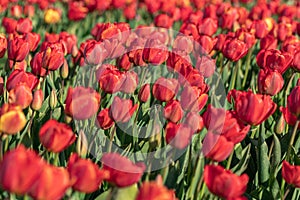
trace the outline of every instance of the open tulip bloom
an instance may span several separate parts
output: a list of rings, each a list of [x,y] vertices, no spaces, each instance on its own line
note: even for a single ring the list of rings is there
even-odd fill
[[[111,0],[107,1],[87,0],[0,0],[0,199],[22,199],[55,200],[63,199],[134,200],[271,199],[300,199],[300,2],[283,0],[171,0]]]

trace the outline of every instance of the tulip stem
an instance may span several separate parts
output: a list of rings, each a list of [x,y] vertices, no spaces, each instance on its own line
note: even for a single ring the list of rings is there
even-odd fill
[[[300,120],[297,120],[297,121],[294,127],[290,141],[287,152],[286,159],[288,162],[290,158],[290,156],[291,150],[294,142],[297,130],[297,129],[299,125]]]
[[[116,125],[113,125],[113,126],[110,133],[110,140],[108,149],[108,153],[111,152],[112,147],[112,143],[115,135],[116,129]]]
[[[226,165],[226,169],[230,169],[231,164],[234,152],[234,150],[233,150],[228,159],[228,161]]]
[[[246,61],[246,67],[245,71],[244,78],[242,85],[242,88],[244,88],[246,84],[247,80],[247,78],[249,70],[251,58],[253,50],[252,48],[251,48],[247,56]]]
[[[232,77],[230,82],[229,91],[233,89],[234,89],[237,77],[238,72],[241,64],[241,60],[239,60],[234,67],[234,69],[233,73],[231,77]]]
[[[291,77],[290,78],[285,91],[285,105],[287,105],[287,97],[289,93],[289,88],[290,90],[291,85],[296,74],[297,73],[293,73]]]

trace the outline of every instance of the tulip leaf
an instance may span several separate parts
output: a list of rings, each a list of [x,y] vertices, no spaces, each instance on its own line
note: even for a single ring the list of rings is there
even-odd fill
[[[236,166],[232,168],[232,171],[236,174],[240,175],[241,174],[247,169],[248,163],[250,159],[251,155],[250,152],[251,148],[251,144],[247,145],[241,152],[241,158],[239,162]]]
[[[276,135],[276,134],[273,135],[274,141],[273,139],[274,145],[271,158],[271,163],[272,169],[275,169],[277,167],[281,160],[281,145],[279,140],[277,136]]]
[[[259,147],[258,145],[258,175],[260,183],[265,183],[269,178],[269,174],[270,162],[268,156],[268,147],[266,143],[267,142],[263,142]]]
[[[134,184],[134,185],[124,188],[119,188],[117,191],[117,193],[114,199],[117,200],[125,200],[123,199],[130,200],[135,200],[136,196],[138,192],[138,189],[137,184]]]
[[[96,198],[94,199],[97,200],[106,200],[111,191],[111,189],[110,189],[106,191],[101,194]]]

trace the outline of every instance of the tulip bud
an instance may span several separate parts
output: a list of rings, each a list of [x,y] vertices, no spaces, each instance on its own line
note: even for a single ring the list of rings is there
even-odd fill
[[[101,110],[99,113],[97,117],[97,121],[96,122],[97,126],[101,128],[102,129],[106,130],[113,126],[114,125],[114,121],[113,120],[110,116],[109,113],[109,109],[108,108]]]
[[[72,57],[74,57],[75,58],[78,54],[79,51],[77,46],[75,44],[72,48],[72,52],[71,50]]]
[[[139,101],[144,102],[145,102],[149,99],[150,93],[150,84],[146,84],[142,86],[138,94],[138,97]]]
[[[76,144],[76,151],[80,156],[81,157],[86,157],[87,153],[88,148],[87,150],[88,144],[87,139],[85,134],[82,129],[81,131],[80,129],[79,134]]]
[[[284,116],[282,113],[281,115],[275,126],[275,133],[278,134],[282,134],[285,128],[286,123],[284,117]]]
[[[65,79],[68,77],[69,71],[69,67],[67,62],[65,58],[64,63],[61,68],[60,70],[61,74],[61,76],[64,80]]]
[[[31,108],[36,111],[38,111],[42,106],[44,98],[43,92],[40,88],[39,90],[36,90],[33,95],[33,100],[31,104]]]
[[[26,85],[26,84],[22,83],[16,86],[16,87],[9,91],[9,103],[14,103],[21,106],[23,110],[24,109],[27,108],[31,103],[33,98],[31,89]]]
[[[183,116],[183,112],[182,108],[180,104],[177,100],[170,100],[166,105],[164,109],[164,114],[165,118],[174,123],[176,123],[181,120],[182,116]]]
[[[50,108],[53,109],[56,107],[57,103],[57,95],[55,90],[52,90],[50,94],[49,103]]]

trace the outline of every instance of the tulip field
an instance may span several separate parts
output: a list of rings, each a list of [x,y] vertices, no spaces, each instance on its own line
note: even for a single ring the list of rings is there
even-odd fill
[[[0,200],[148,200],[238,200],[257,199],[267,200],[278,199],[300,200],[300,13],[300,1],[268,0],[0,0]]]

